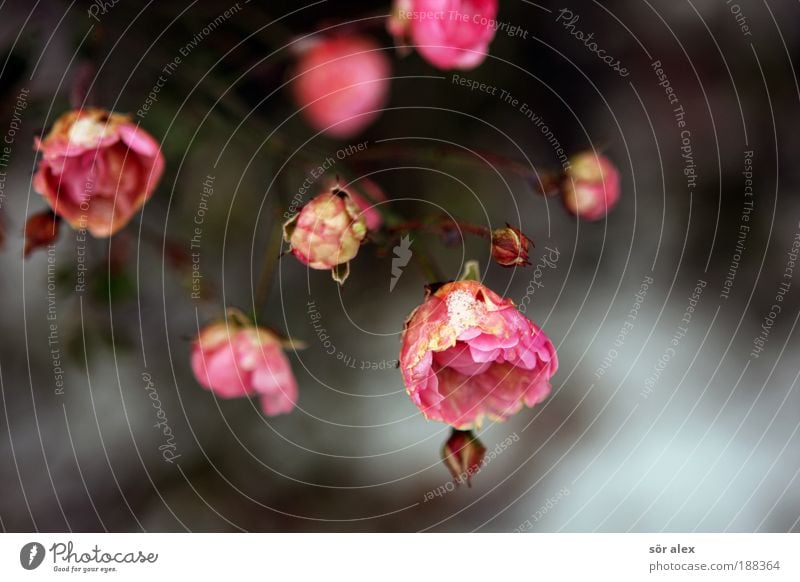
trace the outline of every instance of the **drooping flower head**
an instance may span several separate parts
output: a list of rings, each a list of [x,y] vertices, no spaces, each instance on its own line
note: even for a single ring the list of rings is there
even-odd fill
[[[42,140],[36,139],[36,147],[43,155],[33,182],[34,188],[44,197],[55,213],[63,218],[75,229],[86,229],[94,237],[109,237],[122,228],[152,195],[164,170],[164,158],[155,139],[125,116],[98,109],[85,109],[68,112],[57,120],[51,132]]]
[[[488,47],[495,35],[495,25],[498,8],[498,0],[396,0],[387,28],[399,45],[410,43],[432,65],[442,70],[457,69],[469,70],[476,67],[483,62],[488,52]]]
[[[369,37],[349,35],[317,39],[309,49],[301,55],[294,72],[295,77],[292,82],[292,90],[295,100],[308,122],[315,128],[337,138],[346,138],[359,133],[374,121],[387,100],[391,68],[388,58]]]
[[[620,176],[616,167],[606,156],[590,152],[583,152],[572,157],[563,181],[561,191],[563,202],[568,211],[580,218],[591,221],[603,218],[618,202],[620,195]]]
[[[284,224],[284,240],[289,243],[292,254],[305,264],[314,269],[331,270],[333,279],[342,284],[349,275],[349,261],[355,257],[367,233],[366,217],[347,191],[336,188],[316,196]]]
[[[297,384],[279,337],[267,329],[248,324],[240,318],[229,318],[225,321],[216,322],[203,328],[193,344],[191,359],[192,370],[198,382],[205,388],[224,399],[253,396],[259,396],[263,414],[271,416],[292,412],[298,397]]]
[[[484,417],[502,421],[520,410],[523,404],[530,407],[542,401],[550,392],[550,379],[557,370],[557,358],[554,347],[544,332],[519,312],[511,301],[502,298],[477,281],[465,280],[445,284],[428,296],[406,321],[400,357],[400,365],[408,395],[428,419],[441,421],[463,431],[479,426]]]

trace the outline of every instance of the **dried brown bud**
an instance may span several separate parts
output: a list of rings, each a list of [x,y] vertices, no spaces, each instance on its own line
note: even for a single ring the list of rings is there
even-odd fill
[[[24,234],[25,238],[24,257],[27,258],[31,252],[39,248],[43,248],[54,242],[57,238],[59,233],[60,219],[50,210],[46,210],[29,217],[25,225]]]
[[[528,249],[530,244],[529,239],[518,229],[508,226],[505,228],[499,228],[492,231],[492,245],[491,250],[493,259],[501,266],[508,267],[524,266],[529,265]]]

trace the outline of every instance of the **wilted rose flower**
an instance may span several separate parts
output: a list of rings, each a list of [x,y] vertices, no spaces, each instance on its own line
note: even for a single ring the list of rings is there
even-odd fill
[[[605,156],[591,152],[584,152],[570,158],[570,165],[562,184],[562,196],[563,202],[568,211],[580,218],[588,220],[597,220],[603,218],[618,202],[620,195],[620,179],[619,172],[611,161]]]
[[[491,240],[491,249],[492,257],[499,265],[507,267],[524,266],[529,265],[528,251],[530,242],[528,238],[518,229],[507,225],[507,228],[499,228],[492,231]]]
[[[331,270],[333,279],[342,284],[349,275],[349,261],[355,257],[367,233],[366,217],[345,189],[334,189],[317,196],[311,200],[295,215],[283,225],[284,240],[289,243],[292,254],[305,264],[314,269]]]
[[[345,138],[359,133],[375,120],[387,99],[391,67],[388,59],[377,44],[367,37],[350,35],[324,38],[317,41],[301,56],[294,72],[295,77],[292,82],[292,89],[295,100],[310,124],[317,129],[337,138]]]
[[[193,343],[191,361],[193,373],[200,384],[222,398],[232,398],[252,396],[259,396],[262,410],[266,416],[274,416],[292,411],[298,398],[298,388],[288,360],[282,349],[281,339],[269,330],[230,319],[206,326]]]
[[[25,239],[24,253],[24,257],[28,257],[34,250],[48,246],[56,240],[58,236],[60,228],[60,219],[49,209],[33,215],[28,218],[25,225],[24,235]]]
[[[34,188],[42,194],[55,213],[62,217],[75,229],[87,229],[94,237],[109,237],[122,228],[152,195],[164,169],[164,158],[155,139],[124,116],[97,109],[84,109],[67,113],[57,120],[51,132],[42,140],[36,139],[36,148],[44,154],[33,181]]]
[[[472,475],[478,472],[483,462],[486,451],[485,447],[471,431],[453,430],[442,450],[442,459],[456,482],[460,483],[465,479],[469,486]]]
[[[387,28],[398,44],[411,43],[422,56],[434,66],[440,69],[471,69],[482,63],[488,51],[488,47],[495,35],[495,25],[498,8],[498,0],[396,0]]]
[[[446,423],[462,431],[479,426],[484,416],[497,420],[503,420],[519,411],[523,404],[530,407],[542,401],[550,392],[550,379],[557,370],[557,358],[554,347],[546,335],[536,325],[519,313],[512,301],[500,297],[477,281],[467,280],[447,283],[434,292],[409,316],[404,328],[400,364],[407,392],[427,418]]]

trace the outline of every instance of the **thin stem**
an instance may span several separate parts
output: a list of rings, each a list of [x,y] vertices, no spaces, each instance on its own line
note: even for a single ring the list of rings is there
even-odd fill
[[[401,158],[418,160],[423,159],[439,164],[443,158],[457,162],[475,165],[479,162],[476,156],[488,162],[492,167],[496,166],[507,170],[525,179],[535,193],[544,196],[550,196],[555,194],[563,171],[550,170],[538,172],[533,168],[516,160],[490,152],[475,150],[468,152],[458,147],[446,145],[431,147],[416,147],[411,148],[393,143],[378,143],[370,146],[367,150],[353,154],[351,163],[360,163],[374,161],[394,160]]]
[[[388,229],[391,234],[402,233],[413,231],[423,231],[438,234],[444,234],[450,231],[455,230],[484,238],[491,238],[491,230],[486,227],[458,219],[453,219],[447,216],[437,217],[434,221],[413,220],[398,224]]]
[[[350,34],[355,34],[373,31],[382,31],[386,29],[386,19],[388,15],[386,9],[367,14],[355,20],[350,20],[339,22],[331,21],[327,22],[323,22],[319,28],[322,29],[331,28],[326,33],[339,35]]]
[[[414,231],[440,235],[455,231],[471,234],[482,238],[491,239],[491,230],[486,227],[446,216],[424,219],[410,220],[403,222],[396,221],[393,225],[385,228],[389,235],[388,242],[390,244],[403,234]],[[414,257],[424,275],[430,283],[440,283],[446,280],[440,269],[436,265],[428,253],[416,252]]]
[[[282,240],[282,229],[279,224],[280,218],[280,208],[276,206],[274,211],[273,224],[271,228],[267,245],[263,255],[261,268],[256,291],[254,298],[253,309],[254,317],[257,323],[258,315],[264,311],[270,294],[271,286],[275,269],[280,258],[280,251]]]
[[[446,145],[422,147],[418,146],[410,147],[389,142],[371,144],[368,149],[353,154],[353,158],[359,160],[377,160],[392,159],[400,157],[420,159],[421,158],[439,161],[444,157],[473,164],[478,156],[493,164],[508,169],[526,178],[534,177],[534,172],[532,168],[510,158],[489,152],[474,150],[470,152],[454,146]]]
[[[427,253],[417,252],[413,255],[423,274],[429,283],[438,283],[443,282],[445,278],[439,268]]]

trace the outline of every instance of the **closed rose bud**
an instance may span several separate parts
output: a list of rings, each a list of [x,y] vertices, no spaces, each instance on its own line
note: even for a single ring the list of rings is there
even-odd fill
[[[528,251],[530,242],[528,238],[518,229],[508,226],[505,228],[500,228],[492,231],[491,247],[492,257],[497,264],[506,267],[512,267],[529,265]]]
[[[55,213],[63,218],[75,229],[86,229],[94,237],[109,237],[123,227],[152,195],[164,169],[164,159],[157,142],[127,117],[97,109],[85,109],[67,113],[57,120],[51,132],[42,140],[37,139],[36,146],[43,156],[33,180],[33,187],[44,197]]]
[[[471,431],[452,430],[451,434],[442,450],[442,457],[444,462],[457,484],[466,481],[470,486],[472,476],[478,472],[483,462],[486,450],[482,443],[477,439]]]
[[[292,83],[292,91],[296,102],[307,120],[314,128],[337,138],[346,138],[359,133],[375,120],[387,100],[391,67],[388,59],[377,44],[367,37],[348,35],[348,36],[324,38],[313,44],[299,59]]]
[[[51,210],[45,210],[29,217],[26,222],[24,234],[25,238],[24,255],[27,259],[30,253],[37,249],[45,247],[54,242],[58,237],[59,232],[60,220]]]
[[[205,327],[193,343],[191,358],[191,366],[196,379],[205,388],[212,391],[220,398],[230,398],[258,396],[264,415],[271,416],[292,412],[298,397],[298,387],[279,337],[270,331],[244,322],[241,318],[230,318]]]
[[[484,61],[490,44],[495,35],[494,23],[498,12],[498,0],[396,0],[392,15],[386,27],[394,37],[397,44],[408,42],[432,65],[442,70],[457,69],[465,70],[475,68]]]
[[[331,270],[334,279],[342,285],[349,274],[349,261],[355,257],[367,233],[366,217],[345,190],[334,189],[317,196],[311,200],[294,216],[284,224],[284,240],[289,243],[293,255],[303,263],[314,269]]]
[[[615,206],[619,199],[621,190],[619,172],[611,161],[605,156],[589,152],[585,152],[574,156],[570,160],[570,166],[562,183],[562,200],[568,211],[580,218],[591,221],[601,219]]]
[[[404,327],[399,363],[407,393],[426,418],[446,423],[460,431],[479,427],[484,417],[500,421],[516,413],[525,405],[531,407],[545,399],[551,390],[550,381],[558,366],[555,348],[545,333],[517,310],[512,301],[502,298],[476,280],[462,280],[445,284],[429,294],[423,303],[412,312]],[[478,277],[477,272],[471,272],[471,278]]]

